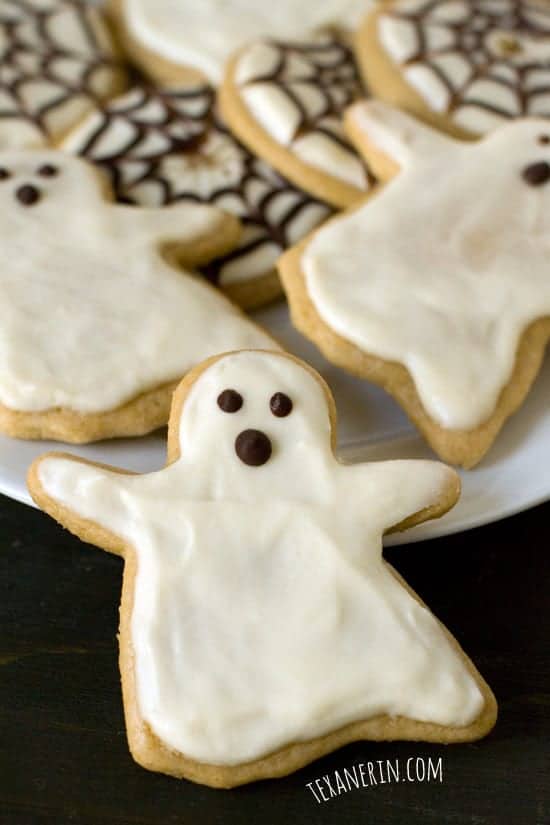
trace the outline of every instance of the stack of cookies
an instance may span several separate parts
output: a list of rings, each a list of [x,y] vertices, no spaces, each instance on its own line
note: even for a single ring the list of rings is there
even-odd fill
[[[150,769],[223,788],[287,773],[354,739],[416,739],[441,742],[469,741],[487,734],[496,719],[495,697],[458,644],[382,558],[382,536],[444,514],[461,492],[456,471],[436,461],[393,461],[345,466],[335,458],[335,409],[330,390],[313,368],[287,353],[249,312],[285,296],[293,323],[334,365],[391,393],[441,460],[470,469],[481,460],[535,382],[550,335],[550,195],[550,5],[542,0],[341,0],[263,3],[252,0],[112,0],[99,8],[82,0],[5,0],[0,9],[0,190],[6,275],[0,313],[0,430],[13,437],[83,443],[106,438],[143,435],[168,423],[168,464],[161,472],[137,476],[54,452],[44,455],[29,468],[29,488],[38,505],[78,536],[126,559],[121,613],[120,662],[129,745],[135,760]]]

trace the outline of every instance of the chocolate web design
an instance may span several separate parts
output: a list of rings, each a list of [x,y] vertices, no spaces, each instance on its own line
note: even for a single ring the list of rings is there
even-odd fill
[[[96,10],[77,0],[61,0],[47,4],[34,0],[2,0],[0,7],[0,123],[5,127],[15,120],[27,123],[30,129],[44,140],[50,136],[53,128],[50,122],[51,115],[59,115],[63,107],[76,100],[97,103],[109,71],[116,72],[121,69],[116,61],[110,58],[105,47],[99,41],[100,23]]]
[[[437,96],[445,100],[444,109],[458,121],[461,110],[473,107],[493,115],[496,120],[525,115],[550,116],[550,7],[540,3],[521,0],[471,0],[451,3],[447,0],[433,0],[399,11],[399,4],[381,18],[409,23],[416,42],[413,52],[406,57],[393,55],[403,66],[408,79],[429,103],[432,95],[415,80],[414,67],[422,67],[432,74],[430,86],[437,87]]]
[[[355,150],[346,138],[341,121],[344,110],[353,102],[365,95],[352,52],[336,35],[326,34],[311,42],[294,44],[272,40],[265,41],[276,55],[274,68],[266,73],[259,74],[245,82],[244,87],[267,83],[276,86],[285,96],[298,113],[297,124],[291,142],[305,136],[316,133],[321,134],[356,156]]]
[[[203,273],[214,282],[223,281],[229,266],[246,266],[251,278],[261,276],[270,271],[281,251],[294,243],[329,215],[329,207],[293,187],[264,162],[254,157],[230,135],[215,112],[214,93],[210,86],[200,86],[192,89],[164,92],[139,87],[100,111],[78,135],[76,141],[69,148],[99,165],[110,175],[118,201],[137,205],[158,206],[184,201],[209,203],[230,211],[241,219],[244,229],[240,245],[230,253],[203,268]]]

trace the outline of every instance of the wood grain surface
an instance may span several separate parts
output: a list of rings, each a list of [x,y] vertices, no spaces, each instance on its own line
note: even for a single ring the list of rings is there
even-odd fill
[[[286,779],[261,783],[232,791],[217,791],[145,772],[132,762],[126,747],[118,673],[116,640],[122,561],[79,542],[39,512],[0,497],[0,824],[5,825],[220,825],[319,823],[363,825],[549,825],[550,813],[550,503],[503,522],[460,535],[386,551],[389,560],[457,637],[496,693],[500,706],[499,722],[488,739],[474,744],[443,747],[411,743],[362,743],[349,746]],[[307,784],[319,780],[329,796],[323,775],[334,785],[334,772],[388,760],[405,770],[409,758],[441,759],[443,782],[388,782],[350,790],[318,804]]]

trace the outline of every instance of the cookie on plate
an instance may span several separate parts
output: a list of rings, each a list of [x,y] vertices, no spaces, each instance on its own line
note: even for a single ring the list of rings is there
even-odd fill
[[[475,142],[456,140],[383,103],[371,101],[352,106],[347,119],[350,134],[382,180],[393,178],[365,203],[332,220],[283,257],[279,267],[295,324],[332,362],[385,388],[401,405],[440,457],[470,468],[487,452],[507,418],[522,404],[540,368],[550,331],[550,123],[540,118],[513,121]]]
[[[3,0],[0,15],[0,150],[35,147],[57,142],[88,110],[103,100],[121,91],[127,80],[109,31],[99,10],[84,0],[25,0]]]
[[[550,115],[550,4],[537,0],[387,0],[379,3],[368,15],[357,36],[357,56],[365,78],[373,95],[404,109],[458,137],[470,137],[484,134],[511,118]]]
[[[246,351],[209,359],[184,379],[174,395],[168,435],[168,465],[160,472],[136,476],[54,452],[35,460],[28,475],[29,490],[37,504],[80,538],[125,558],[120,624],[120,665],[128,740],[133,757],[146,768],[218,787],[230,787],[266,777],[282,776],[351,741],[408,739],[451,743],[479,739],[494,726],[497,705],[491,691],[450,634],[382,558],[382,535],[444,514],[460,495],[457,473],[434,461],[397,461],[344,465],[334,457],[335,417],[333,400],[323,380],[308,366],[285,354]]]
[[[296,243],[331,213],[330,208],[289,184],[264,162],[251,155],[225,128],[215,108],[215,92],[210,86],[204,84],[188,88],[157,90],[141,86],[136,87],[92,113],[61,144],[65,150],[78,154],[95,163],[109,175],[118,201],[148,207],[159,207],[181,202],[212,204],[236,215],[242,221],[243,231],[239,244],[225,255],[210,262],[202,270],[203,274],[243,308],[256,308],[279,296],[282,291],[275,264],[282,251]]]
[[[131,207],[110,202],[106,179],[93,165],[59,150],[31,150],[0,153],[0,248],[2,256],[0,319],[0,432],[23,438],[53,438],[77,443],[115,436],[143,434],[167,422],[172,392],[180,377],[205,357],[234,348],[275,346],[274,341],[202,278],[183,268],[202,264],[236,245],[239,235],[238,220],[216,208],[196,203],[177,204],[163,209]]]
[[[128,53],[146,75],[163,84],[172,84],[205,79],[218,85],[222,78],[225,64],[231,54],[247,43],[267,34],[281,40],[300,40],[315,31],[334,26],[352,31],[365,13],[365,0],[308,0],[298,3],[294,0],[280,0],[275,4],[250,0],[178,0],[106,0],[120,38]]]
[[[247,145],[297,185],[337,207],[348,206],[373,187],[374,177],[347,137],[343,127],[343,112],[350,103],[365,96],[353,54],[342,32],[331,31],[299,42],[270,39],[257,40],[244,47],[229,61],[220,95],[220,101],[225,118],[231,129]]]

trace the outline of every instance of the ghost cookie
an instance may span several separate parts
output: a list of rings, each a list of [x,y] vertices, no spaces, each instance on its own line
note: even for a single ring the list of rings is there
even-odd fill
[[[0,150],[36,147],[55,142],[91,108],[104,99],[121,91],[125,83],[125,73],[119,61],[109,32],[99,10],[82,0],[3,0],[0,9]]]
[[[210,359],[187,376],[175,392],[169,426],[167,468],[147,475],[132,475],[55,452],[36,460],[29,472],[29,488],[38,505],[82,539],[125,557],[120,632],[120,663],[127,730],[131,754],[144,767],[214,786],[230,787],[262,778],[284,775],[355,739],[409,739],[443,742],[469,741],[485,735],[495,723],[496,704],[492,693],[453,638],[382,558],[382,534],[442,515],[457,499],[460,487],[455,471],[435,462],[407,460],[344,466],[334,458],[334,403],[324,382],[310,367],[284,354],[244,351]]]
[[[272,39],[263,39],[248,45],[236,54],[228,65],[220,96],[223,113],[230,127],[250,149],[263,157],[297,185],[337,207],[348,206],[369,190],[374,182],[373,176],[346,136],[342,121],[343,113],[348,105],[365,94],[358,75],[354,57],[342,34],[332,32],[322,34],[305,42],[279,41]]]
[[[356,27],[365,12],[365,0],[303,0],[299,4],[294,0],[280,0],[275,4],[245,0],[133,0],[108,0],[108,5],[120,38],[133,60],[138,63],[146,75],[162,83],[195,82],[199,77],[218,85],[222,78],[225,64],[231,54],[247,43],[267,34],[281,40],[302,40],[314,31],[336,26],[350,30]]]
[[[518,120],[505,125],[478,142],[459,142],[380,102],[355,104],[348,114],[349,131],[383,180],[396,176],[366,203],[335,219],[281,259],[280,268],[296,326],[314,341],[330,360],[357,375],[378,383],[396,398],[438,454],[447,461],[470,467],[482,459],[508,417],[522,404],[538,372],[550,332],[550,123],[544,120]]]
[[[382,98],[459,137],[482,135],[512,118],[550,115],[550,5],[542,0],[385,0],[370,12],[358,35],[357,56],[373,95]]]
[[[118,201],[148,207],[167,206],[176,202],[213,204],[236,215],[242,221],[243,231],[239,244],[227,254],[210,262],[202,270],[204,275],[244,308],[255,308],[279,296],[282,288],[274,266],[282,251],[296,243],[330,214],[329,207],[293,187],[264,162],[253,156],[233,138],[221,121],[215,109],[213,89],[206,84],[183,89],[157,90],[139,86],[92,113],[63,142],[62,147],[95,163],[109,175]]]
[[[188,203],[159,209],[130,207],[109,202],[105,180],[94,166],[60,151],[0,152],[0,248],[2,256],[0,319],[0,431],[20,438],[50,438],[81,442],[112,436],[142,434],[166,423],[174,384],[194,365],[212,354],[244,346],[275,347],[271,338],[246,319],[228,300],[201,278],[182,268],[202,264],[236,244],[240,230],[236,219],[211,206]]]

